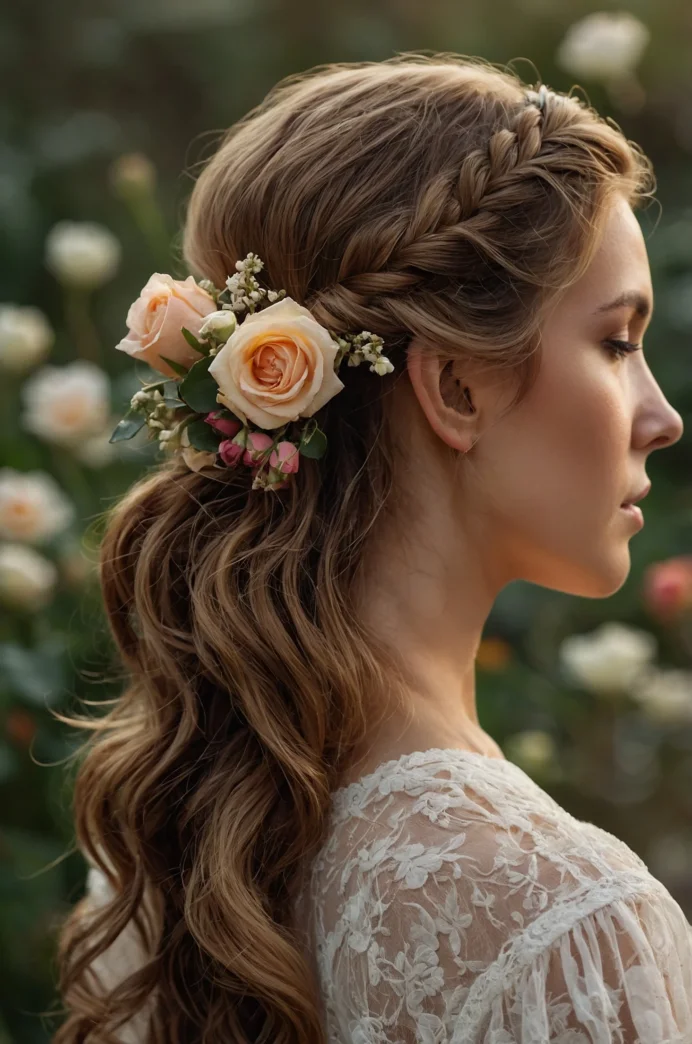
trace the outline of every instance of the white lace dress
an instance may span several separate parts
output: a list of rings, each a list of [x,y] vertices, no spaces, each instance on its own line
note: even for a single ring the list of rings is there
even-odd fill
[[[433,749],[404,755],[334,793],[328,834],[297,899],[296,924],[302,926],[305,953],[318,981],[328,1044],[692,1044],[692,928],[678,903],[627,845],[595,825],[573,818],[513,762],[457,749]],[[112,955],[123,970],[137,955],[123,947]],[[102,885],[92,871],[91,886],[95,898]],[[139,1043],[147,1038],[130,1035],[125,1039]]]

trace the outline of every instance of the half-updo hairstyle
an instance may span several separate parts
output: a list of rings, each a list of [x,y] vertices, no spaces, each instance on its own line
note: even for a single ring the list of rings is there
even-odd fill
[[[352,605],[364,551],[380,513],[395,504],[397,467],[388,391],[405,373],[406,348],[414,335],[424,351],[511,373],[520,402],[536,377],[542,309],[554,293],[580,277],[594,253],[605,205],[616,190],[634,206],[654,192],[651,164],[636,145],[579,99],[541,88],[533,93],[514,73],[482,61],[445,54],[322,66],[281,81],[256,108],[227,131],[194,184],[186,215],[182,253],[191,273],[222,287],[236,260],[253,251],[266,263],[259,278],[309,308],[317,321],[335,332],[368,330],[382,336],[395,372],[378,378],[363,365],[343,372],[345,388],[320,411],[329,451],[323,460],[303,459],[288,491],[251,491],[249,468],[192,472],[177,456],[152,467],[108,513],[99,566],[104,603],[129,685],[107,714],[93,722],[74,790],[78,845],[110,882],[110,897],[88,918],[81,903],[65,924],[60,945],[61,990],[68,1013],[55,1044],[106,1044],[120,1039],[118,1028],[147,1011],[137,1041],[171,1044],[324,1044],[317,996],[291,920],[291,902],[305,867],[325,837],[331,793],[377,716],[383,692],[403,691],[405,671],[362,625]],[[98,988],[89,969],[121,933],[135,925],[144,955],[140,966],[127,966],[109,989]]]

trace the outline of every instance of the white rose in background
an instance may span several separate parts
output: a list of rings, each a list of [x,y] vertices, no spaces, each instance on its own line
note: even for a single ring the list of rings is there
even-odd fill
[[[59,575],[54,564],[33,548],[25,545],[8,543],[0,546],[0,601],[11,608],[35,611],[46,606],[50,600]]]
[[[692,672],[684,669],[676,669],[650,668],[635,683],[632,690],[632,696],[639,704],[645,715],[656,723],[666,725],[692,725]]]
[[[38,308],[31,306],[21,306],[3,302],[0,306],[0,368],[16,373],[22,373],[42,361],[51,349],[55,339],[54,331],[44,313]]]
[[[25,429],[50,442],[73,447],[85,437],[101,433],[106,428],[110,415],[110,380],[107,374],[94,363],[78,360],[63,367],[45,366],[29,378],[22,389],[26,410],[22,417],[22,423]]]
[[[59,282],[69,287],[91,290],[101,286],[113,278],[117,271],[122,253],[120,242],[111,231],[96,222],[78,222],[64,220],[57,223],[49,232],[45,244],[45,257],[46,265]]]
[[[580,685],[600,695],[628,691],[634,682],[648,666],[657,653],[658,642],[650,633],[615,622],[606,622],[590,634],[570,636],[561,643],[559,656],[563,666],[570,677]]]
[[[39,543],[66,529],[74,518],[75,509],[51,475],[41,471],[23,473],[8,467],[0,468],[0,538],[16,542]]]
[[[623,77],[633,73],[650,39],[650,30],[637,17],[628,12],[597,12],[589,15],[570,26],[557,51],[557,61],[564,69],[575,75],[602,81],[606,81]]]

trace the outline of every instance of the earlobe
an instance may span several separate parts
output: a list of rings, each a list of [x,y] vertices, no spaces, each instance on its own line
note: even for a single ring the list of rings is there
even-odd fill
[[[458,404],[448,404],[443,395],[442,384],[450,379],[444,372],[449,364],[443,362],[434,356],[409,348],[407,355],[407,367],[410,380],[418,401],[432,428],[445,444],[462,452],[468,451],[475,440],[475,422],[472,415],[476,413],[468,386],[462,388],[462,382],[457,378],[452,378],[455,388],[455,393],[452,397]]]

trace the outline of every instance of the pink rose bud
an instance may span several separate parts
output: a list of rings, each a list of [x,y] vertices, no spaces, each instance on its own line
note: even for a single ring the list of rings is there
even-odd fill
[[[270,447],[273,445],[273,439],[267,434],[260,432],[253,432],[248,435],[247,440],[247,446],[243,458],[245,464],[252,466],[258,462],[258,458]]]
[[[222,441],[219,445],[218,451],[221,458],[226,465],[233,467],[237,465],[243,457],[244,451],[243,447],[233,442],[230,438]]]
[[[241,427],[239,422],[227,417],[219,416],[217,412],[212,411],[204,418],[207,423],[220,433],[225,434],[228,438],[232,438],[237,434]]]
[[[660,619],[673,619],[692,607],[692,557],[683,555],[650,566],[644,574],[643,589],[644,602],[651,613]]]
[[[291,441],[281,441],[277,446],[270,456],[269,462],[271,467],[284,474],[294,473],[298,471],[300,454],[298,449]]]

